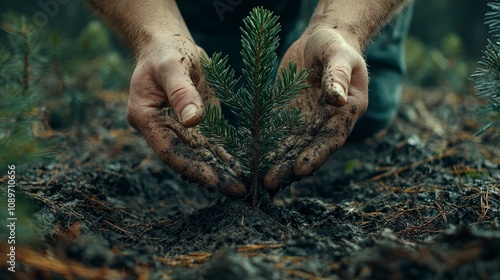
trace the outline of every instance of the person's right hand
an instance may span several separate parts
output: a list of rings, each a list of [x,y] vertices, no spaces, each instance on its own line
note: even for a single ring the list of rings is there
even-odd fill
[[[232,168],[233,160],[222,148],[210,145],[207,139],[201,135],[196,126],[201,121],[204,111],[204,105],[208,103],[219,104],[217,99],[213,96],[202,74],[200,62],[200,55],[206,55],[204,51],[191,40],[180,35],[176,35],[163,38],[156,38],[150,41],[146,46],[142,47],[137,57],[137,63],[131,79],[127,115],[129,123],[140,132],[154,151],[164,163],[189,180],[232,197],[243,197],[247,194],[245,186],[237,179],[238,175],[236,170]]]

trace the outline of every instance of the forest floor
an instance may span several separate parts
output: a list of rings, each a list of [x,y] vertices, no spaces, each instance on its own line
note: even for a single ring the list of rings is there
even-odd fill
[[[23,194],[25,217],[20,217],[16,250],[16,273],[7,272],[5,238],[1,240],[0,279],[456,279],[500,279],[500,160],[499,137],[491,135],[473,136],[478,127],[471,117],[478,106],[476,97],[456,94],[450,91],[408,88],[405,92],[401,108],[394,123],[376,136],[361,143],[349,143],[333,155],[319,171],[295,184],[255,210],[242,201],[229,199],[184,181],[160,162],[137,132],[128,126],[125,116],[126,94],[102,93],[90,109],[85,123],[68,134],[68,139],[59,145],[56,160],[22,169],[17,190]]]

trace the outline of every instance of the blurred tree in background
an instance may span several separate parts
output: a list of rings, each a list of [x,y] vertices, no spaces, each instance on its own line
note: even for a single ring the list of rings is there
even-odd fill
[[[74,35],[86,25],[91,19],[91,13],[88,12],[84,6],[83,1],[79,0],[59,0],[21,1],[6,0],[8,1],[0,1],[0,14],[3,14],[7,12],[13,12],[24,15],[35,27],[40,28],[56,29],[63,34],[68,35]],[[1,36],[0,40],[5,43],[5,36]],[[0,31],[2,35],[6,35],[4,31]]]
[[[408,41],[408,80],[410,84],[425,86],[449,85],[455,90],[467,92],[472,88],[467,78],[473,70],[473,66],[481,57],[481,51],[486,44],[487,36],[487,29],[484,25],[484,15],[487,9],[487,0],[416,0],[414,15],[410,32],[411,37]],[[24,14],[36,27],[51,28],[55,29],[72,39],[76,39],[81,30],[87,26],[88,22],[96,19],[85,5],[83,0],[43,0],[30,2],[9,0],[0,2],[0,13],[10,10]],[[109,39],[114,48],[124,54],[129,55],[126,48],[114,35],[110,35]],[[0,30],[0,42],[5,43],[4,35]]]
[[[479,60],[481,56],[481,50],[484,48],[488,34],[487,28],[484,24],[484,15],[488,9],[487,6],[488,0],[417,0],[415,3],[415,10],[410,31],[412,37],[418,38],[422,42],[430,47],[439,47],[443,38],[451,33],[456,34],[461,40],[463,44],[463,51],[466,56],[475,60]]]
[[[488,1],[484,0],[415,0],[415,11],[410,32],[412,37],[416,38],[428,47],[439,47],[443,38],[453,32],[461,39],[465,56],[476,60],[480,60],[481,50],[485,45],[487,36],[487,30],[483,23]],[[0,2],[0,14],[10,10],[23,14],[38,27],[45,27],[54,28],[68,36],[77,35],[87,24],[91,20],[95,18],[86,6],[82,0],[43,0],[30,2],[9,0]],[[112,36],[112,41],[116,44],[116,37]]]
[[[473,86],[469,78],[481,56],[481,51],[486,43],[488,34],[487,28],[484,24],[484,15],[487,10],[487,0],[470,1],[466,0],[417,0],[415,4],[415,10],[410,32],[410,37],[407,41],[407,62],[408,72],[407,79],[409,84],[432,87],[439,86],[446,86],[457,92],[466,93],[473,91]]]
[[[50,0],[46,2],[40,0],[37,4],[20,7],[20,2],[7,3],[1,1],[0,27],[0,166],[38,162],[53,151],[50,147],[56,138],[63,138],[65,129],[78,127],[79,123],[83,121],[87,110],[98,92],[106,90],[123,90],[127,88],[132,63],[117,52],[111,42],[110,33],[100,21],[95,20],[79,1]],[[81,27],[73,26],[68,30],[66,19]],[[54,133],[57,129],[62,133]],[[75,14],[68,11],[80,12]]]

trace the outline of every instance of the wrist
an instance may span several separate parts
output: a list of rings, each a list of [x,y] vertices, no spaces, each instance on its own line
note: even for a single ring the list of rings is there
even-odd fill
[[[144,34],[144,38],[141,43],[134,48],[134,52],[136,59],[140,59],[149,56],[154,56],[158,57],[159,53],[167,56],[169,52],[173,51],[173,45],[177,45],[181,44],[187,47],[191,45],[196,45],[190,35],[187,36],[180,30],[175,31],[169,30],[166,31],[150,32]]]
[[[364,48],[365,42],[354,32],[348,28],[341,27],[340,25],[333,24],[310,24],[306,30],[305,34],[311,36],[319,32],[325,31],[329,32],[333,32],[339,35],[339,36],[344,42],[350,46],[359,53],[362,54]]]
[[[178,8],[175,0],[150,0],[146,1],[118,0],[101,1],[95,0],[86,0],[96,12],[101,17],[119,33],[133,51],[136,57],[146,48],[159,37],[177,34],[184,34],[184,36],[190,37],[187,27]]]
[[[412,1],[408,0],[369,0],[363,1],[341,0],[319,0],[318,4],[310,21],[310,26],[317,26],[327,28],[334,29],[351,45],[359,50],[363,50],[375,34],[396,14],[407,4]]]

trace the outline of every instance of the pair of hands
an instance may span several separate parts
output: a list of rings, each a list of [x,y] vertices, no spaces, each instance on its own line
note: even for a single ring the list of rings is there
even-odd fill
[[[189,180],[200,184],[232,197],[244,197],[248,189],[238,180],[238,173],[234,159],[223,150],[210,144],[201,134],[196,126],[202,120],[205,103],[219,104],[217,100],[212,94],[201,72],[200,57],[206,53],[191,40],[180,35],[165,38],[157,38],[144,47],[138,57],[138,61],[131,80],[130,91],[127,113],[129,123],[143,135],[151,147],[164,163]],[[281,61],[281,65],[287,65],[289,61],[297,63],[299,68],[312,69],[307,81],[312,86],[303,91],[291,102],[291,106],[299,108],[304,116],[305,129],[289,136],[280,148],[287,155],[276,163],[264,177],[264,186],[272,193],[317,170],[326,160],[331,153],[343,145],[355,123],[366,110],[368,101],[368,76],[366,64],[357,45],[333,29],[319,28],[305,33],[289,48]]]

